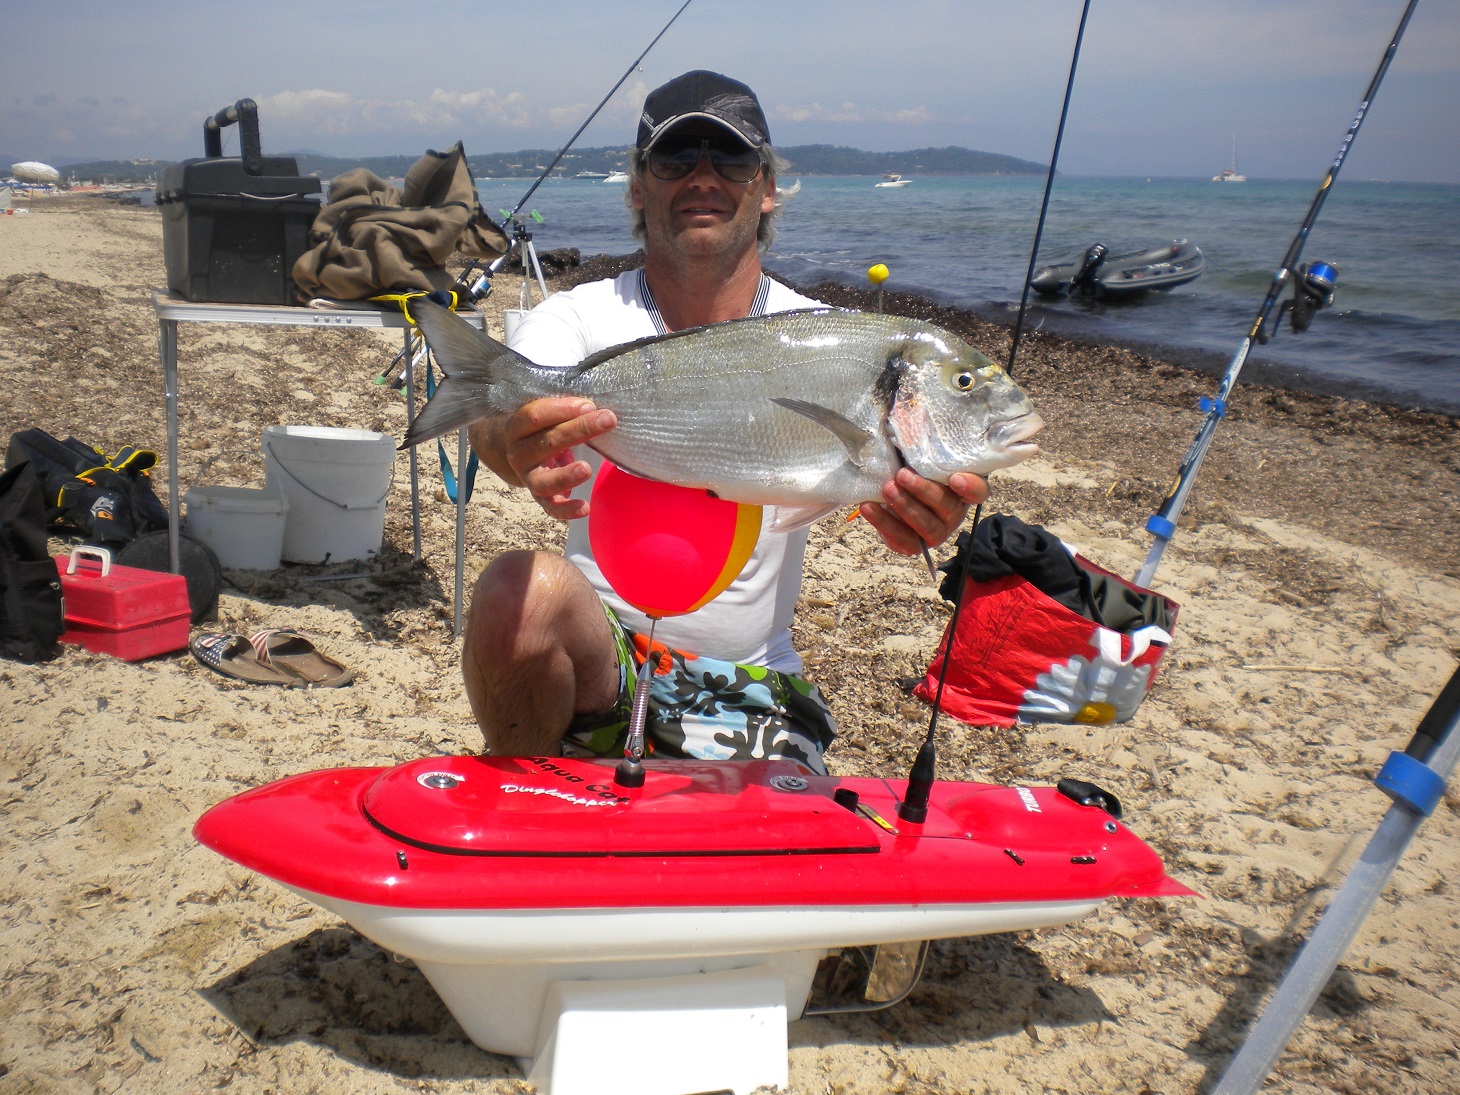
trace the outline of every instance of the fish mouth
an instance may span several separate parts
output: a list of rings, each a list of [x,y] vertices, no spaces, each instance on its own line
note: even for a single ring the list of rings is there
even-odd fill
[[[1045,427],[1045,420],[1035,411],[1031,411],[1017,417],[1005,420],[995,425],[989,430],[988,439],[991,444],[1007,451],[1023,451],[1031,454],[1038,451],[1038,444],[1028,440]]]

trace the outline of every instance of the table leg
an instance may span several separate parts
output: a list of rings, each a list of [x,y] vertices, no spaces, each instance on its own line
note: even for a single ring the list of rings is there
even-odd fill
[[[180,573],[179,443],[177,324],[176,320],[160,319],[159,342],[166,410],[166,426],[168,450],[168,526],[170,571],[174,574]]]
[[[422,557],[422,534],[419,487],[418,446],[411,446],[408,454],[413,530],[413,561],[420,561]],[[406,326],[403,330],[406,377],[405,391],[407,412],[407,433],[415,419],[414,394],[414,363],[413,328]]]
[[[470,458],[470,447],[467,428],[461,428],[458,433],[456,511],[455,576],[453,604],[453,635],[458,638],[462,633],[462,619],[464,595],[465,542],[466,503],[471,484],[467,465]]]

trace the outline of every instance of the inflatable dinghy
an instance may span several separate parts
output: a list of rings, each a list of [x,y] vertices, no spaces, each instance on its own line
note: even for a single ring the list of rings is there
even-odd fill
[[[1183,238],[1139,252],[1111,256],[1103,244],[1098,243],[1089,248],[1081,259],[1068,263],[1043,267],[1036,272],[1030,282],[1031,288],[1045,297],[1126,298],[1157,290],[1168,290],[1195,280],[1204,271],[1204,258],[1199,248]]]

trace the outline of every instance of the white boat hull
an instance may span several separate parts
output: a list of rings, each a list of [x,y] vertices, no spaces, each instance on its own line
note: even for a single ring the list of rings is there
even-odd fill
[[[768,966],[783,979],[789,1019],[801,1017],[819,961],[841,948],[986,934],[1068,924],[1094,911],[1100,900],[952,905],[474,910],[406,909],[364,905],[295,889],[296,893],[341,917],[369,940],[416,963],[474,1043],[488,1051],[520,1057],[532,1056],[542,1034],[538,1024],[550,987],[557,982],[658,978]]]

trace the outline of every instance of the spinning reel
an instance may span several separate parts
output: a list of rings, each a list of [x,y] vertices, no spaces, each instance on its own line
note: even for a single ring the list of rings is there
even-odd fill
[[[1294,281],[1294,296],[1282,304],[1271,334],[1263,334],[1259,341],[1266,344],[1281,325],[1283,315],[1287,315],[1293,333],[1301,333],[1309,328],[1315,312],[1333,304],[1338,274],[1334,266],[1321,260],[1299,266]]]

